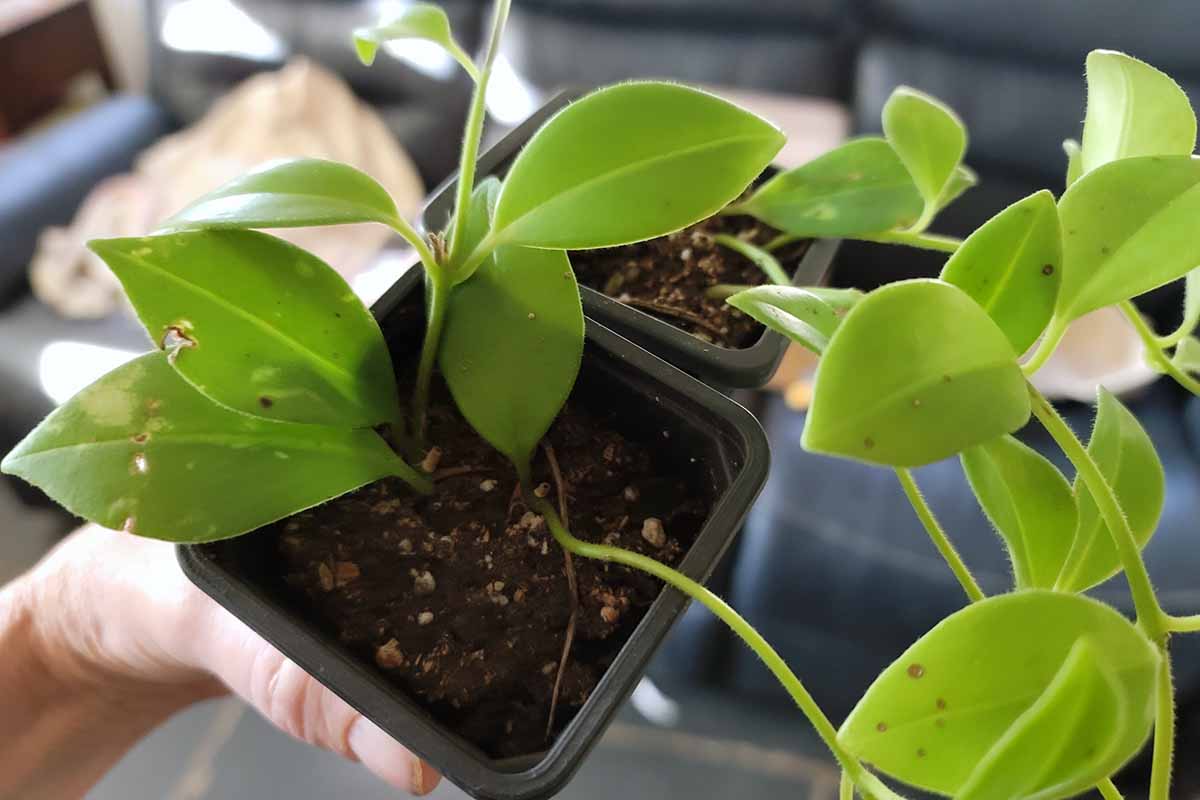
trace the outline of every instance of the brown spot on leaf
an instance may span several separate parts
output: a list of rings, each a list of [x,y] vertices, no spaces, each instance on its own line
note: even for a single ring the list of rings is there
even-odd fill
[[[273,406],[274,402],[272,398],[268,396],[264,395],[258,398],[258,401],[261,407],[265,408],[269,408]]]
[[[888,726],[886,722],[881,721],[877,724],[876,729],[879,732],[885,732],[888,730]]]
[[[1054,272],[1054,266],[1051,264],[1046,264],[1042,267],[1041,271],[1043,275],[1048,276],[1052,275]]]
[[[920,663],[912,663],[907,669],[907,674],[914,679],[919,679],[925,675],[925,668]]]

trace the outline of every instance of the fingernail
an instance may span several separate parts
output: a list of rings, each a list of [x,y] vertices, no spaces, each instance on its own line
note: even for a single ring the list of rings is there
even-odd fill
[[[347,740],[349,746],[361,763],[377,776],[395,788],[412,790],[421,785],[422,771],[417,760],[404,748],[376,725],[364,717],[360,717],[351,727]]]

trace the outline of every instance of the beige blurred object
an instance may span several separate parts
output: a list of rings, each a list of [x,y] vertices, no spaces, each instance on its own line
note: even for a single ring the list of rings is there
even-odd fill
[[[91,192],[69,227],[45,230],[29,269],[35,295],[67,317],[97,317],[110,313],[124,303],[119,285],[105,265],[84,246],[89,238],[144,235],[200,195],[267,162],[283,158],[310,157],[344,161],[372,175],[390,193],[402,215],[412,217],[419,209],[425,190],[415,166],[376,113],[358,99],[340,78],[307,59],[295,59],[281,70],[251,77],[220,99],[198,123],[183,131],[166,137],[142,153],[132,173],[107,179]],[[311,229],[291,229],[275,233],[321,257],[349,279],[362,270],[393,235],[382,225],[362,224]]]
[[[1072,323],[1056,351],[1031,379],[1036,388],[1050,398],[1094,402],[1098,386],[1103,386],[1116,395],[1129,395],[1157,380],[1161,376],[1146,364],[1141,341],[1133,328],[1116,307],[1111,306],[1089,313]]]
[[[788,140],[774,160],[774,164],[787,168],[796,167],[836,147],[846,139],[851,129],[851,118],[845,107],[838,102],[822,98],[779,94],[716,86],[709,86],[708,90],[769,120],[785,132]]]

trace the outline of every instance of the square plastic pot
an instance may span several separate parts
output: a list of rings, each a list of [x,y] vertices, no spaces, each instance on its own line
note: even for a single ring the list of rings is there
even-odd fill
[[[774,374],[789,344],[782,334],[766,329],[753,344],[743,348],[729,348],[706,342],[671,324],[586,286],[580,286],[585,313],[653,353],[713,386],[725,389],[752,389],[764,386]],[[477,162],[477,176],[503,175],[518,152],[544,122],[572,101],[586,94],[586,89],[569,89],[561,92],[484,153]],[[816,239],[810,245],[793,274],[793,286],[818,286],[824,281],[840,244],[838,239]],[[422,213],[421,224],[427,230],[442,229],[452,214],[457,181],[455,173],[433,192]],[[779,169],[770,167],[766,175],[774,175]]]
[[[373,665],[356,657],[288,603],[281,588],[269,537],[252,534],[212,545],[180,546],[177,552],[182,569],[195,584],[330,689],[476,799],[487,800],[536,800],[553,796],[568,782],[643,674],[650,659],[689,601],[673,589],[663,590],[628,639],[585,704],[545,752],[514,759],[495,760],[439,722]],[[662,438],[664,456],[683,469],[696,470],[712,502],[711,513],[678,568],[695,580],[707,579],[731,543],[766,478],[769,458],[766,437],[755,418],[738,404],[588,318],[585,351],[577,385],[579,402],[616,410],[627,433]],[[397,361],[415,357],[424,324],[420,269],[413,268],[373,308]]]

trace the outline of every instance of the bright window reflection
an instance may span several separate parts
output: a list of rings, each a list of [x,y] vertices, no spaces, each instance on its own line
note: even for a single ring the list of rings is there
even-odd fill
[[[49,344],[40,353],[38,366],[39,382],[44,393],[51,398],[56,405],[60,405],[105,374],[140,355],[136,352],[71,341],[57,341]]]
[[[161,40],[168,47],[179,51],[221,53],[244,56],[264,61],[282,59],[286,51],[285,45],[280,38],[257,22],[231,0],[183,0],[169,7],[164,15],[160,33]]]

